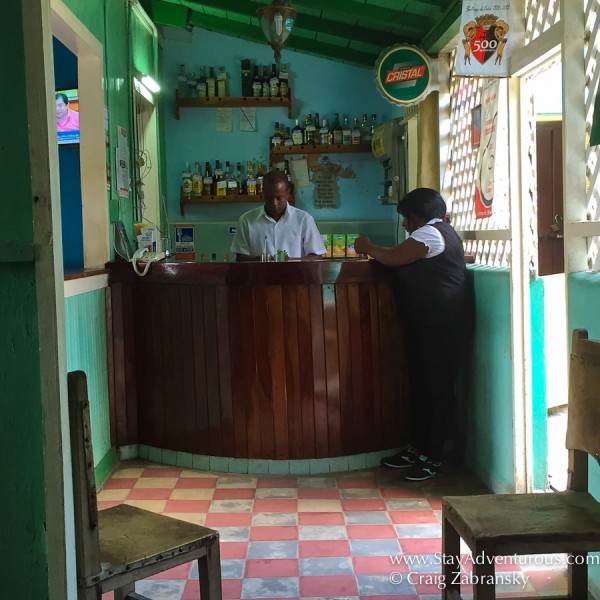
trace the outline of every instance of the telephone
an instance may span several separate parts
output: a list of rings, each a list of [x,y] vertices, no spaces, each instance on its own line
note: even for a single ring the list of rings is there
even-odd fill
[[[140,276],[145,276],[150,268],[151,263],[162,260],[166,256],[164,252],[154,252],[148,251],[148,249],[144,247],[137,250],[133,255],[131,260],[135,273]],[[145,263],[143,270],[138,269],[138,262],[141,262]]]

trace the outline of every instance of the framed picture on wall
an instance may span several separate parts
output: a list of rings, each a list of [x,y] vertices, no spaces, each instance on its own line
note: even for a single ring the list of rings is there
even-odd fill
[[[472,109],[471,114],[472,118],[471,137],[471,144],[473,149],[477,149],[480,145],[481,127],[481,103]]]

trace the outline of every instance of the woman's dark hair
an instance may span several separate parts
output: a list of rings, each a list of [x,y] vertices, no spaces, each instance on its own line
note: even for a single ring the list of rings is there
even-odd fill
[[[397,206],[397,212],[401,214],[406,218],[412,216],[427,220],[428,221],[434,218],[444,219],[447,209],[446,204],[439,192],[430,188],[416,188],[404,196],[399,202]]]

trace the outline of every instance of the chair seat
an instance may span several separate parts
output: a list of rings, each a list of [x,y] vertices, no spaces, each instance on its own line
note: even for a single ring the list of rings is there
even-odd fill
[[[580,551],[598,549],[600,542],[600,504],[588,493],[567,491],[558,493],[484,495],[480,496],[448,496],[443,499],[443,515],[450,521],[470,547],[476,542],[478,551],[499,555],[527,552],[571,552],[575,547]]]
[[[111,571],[113,566],[119,566],[120,571],[125,564],[130,568],[140,567],[166,558],[171,554],[184,554],[197,548],[207,547],[213,543],[218,543],[218,533],[214,530],[124,504],[99,511],[100,559],[104,570]]]

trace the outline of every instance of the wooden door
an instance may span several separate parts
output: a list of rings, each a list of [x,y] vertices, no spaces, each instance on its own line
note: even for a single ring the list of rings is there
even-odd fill
[[[557,121],[538,123],[536,131],[537,173],[537,192],[538,200],[537,211],[539,276],[564,273],[563,207],[562,135],[562,121]]]

